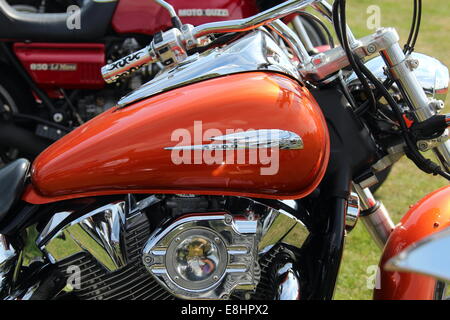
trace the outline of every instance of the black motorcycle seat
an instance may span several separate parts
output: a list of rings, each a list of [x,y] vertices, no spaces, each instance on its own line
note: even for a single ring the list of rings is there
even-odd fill
[[[109,26],[117,4],[117,0],[105,2],[92,0],[86,0],[80,10],[77,17],[73,12],[65,13],[34,13],[22,12],[17,10],[8,4],[6,0],[0,0],[0,39],[25,41],[23,40],[37,41],[70,42],[93,41],[105,36]],[[79,24],[75,23],[77,19],[81,22]]]
[[[25,159],[18,159],[13,162],[0,169],[0,222],[6,217],[8,213],[20,199],[25,187],[25,183],[30,167],[30,162]]]

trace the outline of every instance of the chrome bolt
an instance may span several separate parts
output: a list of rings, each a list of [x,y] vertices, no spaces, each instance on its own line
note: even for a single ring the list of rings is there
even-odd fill
[[[153,261],[153,258],[149,256],[145,256],[144,258],[144,262],[146,265],[150,265]]]
[[[232,217],[230,215],[226,215],[225,218],[225,223],[227,224],[231,224],[232,222]]]
[[[367,46],[367,52],[371,54],[375,53],[377,50],[377,49],[376,45],[372,44],[371,44]]]
[[[436,112],[438,112],[442,110],[445,106],[445,103],[443,101],[439,100],[436,100],[434,99],[430,101],[429,104],[430,109]]]
[[[105,218],[107,219],[111,219],[112,215],[112,212],[110,210],[106,210],[108,211],[105,211]]]
[[[419,61],[420,60],[411,58],[406,60],[406,63],[409,69],[412,71],[418,68],[419,64]]]
[[[418,149],[423,152],[427,151],[429,148],[429,146],[427,142],[425,141],[418,141],[417,144]]]
[[[62,121],[63,119],[63,115],[60,113],[55,113],[53,116],[53,120],[58,123]]]

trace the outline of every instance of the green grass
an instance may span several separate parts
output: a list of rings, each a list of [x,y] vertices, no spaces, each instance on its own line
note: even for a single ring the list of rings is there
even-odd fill
[[[381,252],[370,238],[360,221],[357,226],[347,237],[343,260],[334,299],[372,299],[372,290],[367,289],[367,267],[378,264]],[[444,179],[428,175],[420,171],[407,159],[403,158],[400,162],[395,165],[392,173],[386,182],[377,193],[377,198],[383,202],[392,215],[395,223],[405,214],[409,207],[430,192],[447,184]],[[415,50],[435,57],[449,66],[450,62],[448,34],[450,34],[449,18],[450,14],[450,5],[449,1],[431,0],[423,0],[424,10],[421,31]],[[385,27],[395,27],[400,34],[402,43],[406,41],[411,21],[412,9],[412,1],[386,0],[379,1],[367,0],[347,0],[349,23],[357,38],[373,32],[366,28],[367,8],[371,5],[378,5],[381,9],[381,25]],[[450,111],[447,106],[446,111]]]

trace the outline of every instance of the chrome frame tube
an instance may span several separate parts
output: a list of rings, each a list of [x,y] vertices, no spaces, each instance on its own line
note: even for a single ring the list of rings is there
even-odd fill
[[[310,52],[314,50],[314,46],[311,41],[309,37],[302,21],[300,17],[298,15],[292,20],[292,24],[298,35],[300,40],[304,44],[305,48],[308,52]]]
[[[280,20],[276,19],[267,27],[271,28],[275,32],[288,43],[289,47],[293,50],[295,55],[301,59],[301,63],[306,64],[310,62],[311,58],[308,52],[296,33],[284,23]]]
[[[312,4],[312,6],[315,10],[319,12],[324,16],[331,22],[333,22],[332,13],[332,5],[325,0],[321,0],[316,3]],[[350,28],[347,25],[347,35],[350,46],[350,47],[354,47],[358,45],[358,42]]]
[[[275,300],[300,300],[301,296],[300,276],[295,267],[293,262],[289,261],[280,267],[279,267],[275,274],[276,276],[275,284],[275,288],[277,288],[277,292],[275,294]]]
[[[407,59],[398,42],[390,47],[380,52],[387,65],[390,69],[391,73],[398,85],[406,95],[411,104],[414,113],[418,121],[422,122],[428,119],[434,115],[429,105],[430,102],[412,69],[407,64]],[[448,141],[433,149],[433,150],[445,170],[450,174],[450,141]]]

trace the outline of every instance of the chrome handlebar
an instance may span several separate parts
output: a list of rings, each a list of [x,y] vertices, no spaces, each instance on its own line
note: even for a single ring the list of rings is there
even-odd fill
[[[291,0],[278,5],[256,15],[247,18],[235,20],[216,22],[204,24],[194,28],[193,33],[194,37],[198,38],[209,34],[220,33],[243,32],[252,30],[268,24],[275,20],[280,19],[294,12],[302,9],[315,3],[324,2],[320,0]]]
[[[256,29],[262,26],[267,25],[279,19],[313,4],[323,8],[329,8],[328,3],[324,0],[290,0],[251,17],[243,19],[208,23],[192,28],[186,28],[186,32],[182,29],[183,34],[178,35],[179,40],[170,40],[183,43],[186,48],[188,45],[190,50],[194,44],[200,44],[204,41],[198,41],[198,39],[210,34],[219,33],[244,32]],[[107,83],[112,83],[146,65],[158,61],[158,57],[153,48],[153,43],[146,47],[146,48],[105,66],[101,70],[102,76]],[[168,9],[172,16],[176,14],[166,2],[161,0],[154,0],[159,4]],[[307,55],[306,51],[300,48],[296,51],[301,58],[305,59]],[[187,49],[182,46],[177,46],[183,51]],[[293,45],[299,46],[301,44],[297,43]]]

